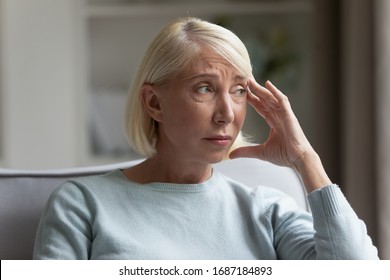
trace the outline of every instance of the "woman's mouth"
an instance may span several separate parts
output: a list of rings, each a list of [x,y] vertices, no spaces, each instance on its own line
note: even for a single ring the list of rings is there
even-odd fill
[[[208,141],[208,142],[217,146],[225,147],[229,145],[230,145],[232,138],[230,136],[218,135],[217,136],[213,136],[204,138],[204,140]]]

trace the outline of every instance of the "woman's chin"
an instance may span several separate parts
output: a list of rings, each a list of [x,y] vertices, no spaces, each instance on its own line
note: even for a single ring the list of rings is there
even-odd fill
[[[229,152],[225,152],[223,153],[219,153],[214,155],[210,155],[209,160],[208,160],[210,164],[215,164],[225,160],[228,160],[229,158]]]

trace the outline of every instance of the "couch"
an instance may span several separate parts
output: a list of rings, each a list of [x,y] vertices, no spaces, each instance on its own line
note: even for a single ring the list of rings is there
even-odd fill
[[[122,169],[137,164],[138,160],[114,164],[92,167],[85,167],[64,169],[42,170],[28,170],[0,169],[0,259],[31,259],[34,243],[35,234],[42,210],[54,188],[66,180],[83,176],[89,176],[106,173],[114,169]],[[278,166],[262,161],[254,159],[237,159],[224,161],[215,165],[215,169],[249,186],[254,187],[258,185],[263,185],[276,188],[292,196],[303,209],[310,211],[306,198],[306,194],[300,178],[292,169]]]

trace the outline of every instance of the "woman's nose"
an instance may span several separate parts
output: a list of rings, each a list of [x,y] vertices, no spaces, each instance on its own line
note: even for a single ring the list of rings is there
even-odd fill
[[[221,94],[216,98],[214,114],[213,116],[213,120],[216,124],[220,124],[224,125],[233,122],[233,121],[235,117],[233,107],[233,103],[231,97],[229,93],[224,93],[226,94]]]

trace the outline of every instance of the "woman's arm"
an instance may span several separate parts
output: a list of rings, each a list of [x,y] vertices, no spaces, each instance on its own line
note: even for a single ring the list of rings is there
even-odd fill
[[[89,259],[90,249],[92,240],[91,227],[88,223],[91,219],[91,215],[87,209],[88,204],[85,200],[85,193],[72,182],[67,182],[55,190],[51,196],[43,213],[38,227],[34,246],[33,259],[58,259],[62,260],[69,259]]]
[[[268,138],[263,144],[239,148],[230,153],[230,158],[245,157],[252,157],[262,159],[278,165],[288,166],[296,170],[300,174],[309,195],[309,200],[312,211],[315,234],[310,236],[297,232],[297,236],[286,238],[286,235],[294,233],[296,222],[299,226],[299,219],[277,219],[283,225],[278,232],[282,240],[287,240],[281,248],[281,254],[287,254],[286,258],[309,257],[324,259],[377,259],[377,251],[367,233],[364,223],[358,218],[338,187],[332,183],[325,171],[318,155],[311,146],[291,108],[288,98],[284,95],[268,80],[263,88],[252,78],[249,82],[248,102],[265,120],[270,127],[270,133]],[[290,240],[296,238],[301,239],[300,244],[313,244],[313,248],[302,253],[303,247],[290,253],[291,249],[297,247]],[[294,209],[285,209],[288,214],[276,215],[282,217],[288,217],[293,216]],[[282,209],[280,206],[274,209]]]

